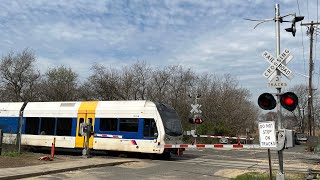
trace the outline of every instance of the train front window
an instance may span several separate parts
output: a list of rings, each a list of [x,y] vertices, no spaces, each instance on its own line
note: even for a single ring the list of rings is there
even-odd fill
[[[181,122],[175,110],[170,106],[158,103],[156,103],[157,108],[160,114],[161,118],[162,119],[166,134],[170,135],[171,136],[181,136],[182,134],[182,127]]]

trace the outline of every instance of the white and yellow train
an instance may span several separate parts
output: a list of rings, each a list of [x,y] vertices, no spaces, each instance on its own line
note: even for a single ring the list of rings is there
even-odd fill
[[[14,143],[18,129],[20,118],[22,121],[22,127],[21,144],[30,146],[51,147],[54,137],[56,140],[55,147],[62,148],[84,148],[85,138],[80,132],[80,124],[84,122],[92,124],[92,130],[94,133],[89,140],[89,149],[101,150],[158,154],[178,153],[179,149],[165,149],[163,145],[168,144],[182,144],[182,127],[181,122],[175,110],[171,107],[164,104],[147,101],[84,101],[82,102],[30,102],[26,103],[20,102],[4,103],[0,103],[0,128],[4,133],[4,143]]]

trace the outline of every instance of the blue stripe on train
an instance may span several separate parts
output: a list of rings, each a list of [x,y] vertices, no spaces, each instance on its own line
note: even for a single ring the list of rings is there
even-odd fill
[[[123,139],[145,139],[143,140],[151,139],[155,139],[151,137],[147,138],[143,137],[143,119],[139,117],[139,121],[138,132],[131,132],[111,131],[101,131],[99,130],[100,124],[100,118],[95,118],[95,123],[94,132],[100,134],[120,135],[121,135]],[[18,125],[19,117],[0,117],[0,129],[2,129],[4,133],[12,133],[16,134],[18,130]],[[71,136],[76,136],[76,134],[77,118],[72,118],[72,127]],[[25,134],[25,129],[26,119],[24,116],[23,121],[22,130],[22,134]],[[96,137],[94,138],[98,138],[100,137]]]
[[[4,133],[12,133],[16,134],[18,130],[18,125],[19,117],[0,117],[0,129],[2,129]]]

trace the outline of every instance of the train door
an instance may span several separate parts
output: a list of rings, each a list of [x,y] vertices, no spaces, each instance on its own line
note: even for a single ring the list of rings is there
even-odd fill
[[[89,131],[93,132],[95,123],[95,113],[96,107],[98,103],[97,101],[93,101],[91,102],[82,102],[79,108],[78,113],[77,121],[76,138],[75,147],[78,148],[84,148],[85,142],[85,136],[82,136],[80,133],[80,124],[85,122],[86,123],[91,123],[91,130]],[[92,135],[89,140],[89,148],[93,148],[93,141],[94,137]]]
[[[85,138],[85,136],[82,136],[80,133],[80,124],[85,122],[86,123],[91,123],[91,130],[89,131],[93,132],[94,126],[94,114],[90,113],[79,113],[78,115],[77,124],[76,141],[76,147],[79,148],[84,148]],[[89,148],[92,148],[93,146],[93,136],[91,136],[89,140]]]

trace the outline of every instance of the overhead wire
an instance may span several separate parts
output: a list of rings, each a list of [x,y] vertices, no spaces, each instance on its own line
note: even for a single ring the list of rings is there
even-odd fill
[[[308,23],[310,21],[309,18],[309,0],[307,0],[307,11],[308,19]]]
[[[305,51],[304,42],[304,35],[303,30],[301,24],[300,26],[301,34],[301,38],[302,52],[303,60],[304,74],[307,74],[306,67]],[[299,16],[301,15],[300,8],[299,0],[297,0],[297,4]],[[307,77],[305,77],[306,87],[307,85]]]

